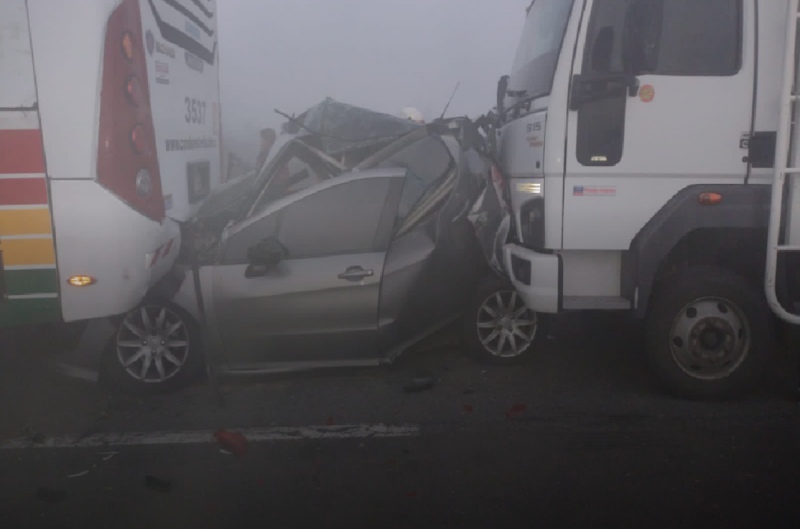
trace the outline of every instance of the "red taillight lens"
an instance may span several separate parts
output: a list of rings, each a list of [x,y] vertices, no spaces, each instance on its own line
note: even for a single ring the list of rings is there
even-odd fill
[[[140,106],[144,101],[144,91],[140,81],[135,75],[130,75],[126,81],[125,86],[125,93],[128,100],[135,106]]]
[[[144,154],[146,152],[148,139],[144,126],[141,124],[136,124],[131,131],[130,136],[131,143],[135,152],[140,155]]]
[[[154,124],[150,104],[147,56],[141,18],[141,0],[116,0],[118,5],[109,17],[106,28],[103,61],[103,79],[100,98],[100,108],[98,138],[97,181],[136,211],[159,223],[165,216],[165,206],[162,191]]]

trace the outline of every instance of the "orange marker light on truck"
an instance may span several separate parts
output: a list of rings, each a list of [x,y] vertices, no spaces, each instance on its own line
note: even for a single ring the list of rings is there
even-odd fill
[[[699,195],[699,203],[702,205],[715,205],[720,204],[723,198],[721,194],[713,192],[704,192]]]
[[[67,281],[71,286],[80,287],[89,286],[94,284],[97,282],[95,278],[87,275],[78,275],[70,277]]]

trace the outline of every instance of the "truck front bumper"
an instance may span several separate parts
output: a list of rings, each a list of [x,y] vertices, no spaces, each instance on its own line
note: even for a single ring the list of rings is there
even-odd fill
[[[562,305],[562,285],[563,269],[560,255],[553,253],[544,253],[529,249],[517,244],[509,243],[504,246],[504,258],[506,270],[513,285],[528,307],[535,312],[554,314],[560,312]]]

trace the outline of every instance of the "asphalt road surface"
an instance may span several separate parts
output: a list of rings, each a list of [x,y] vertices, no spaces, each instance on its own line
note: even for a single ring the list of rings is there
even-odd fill
[[[204,382],[170,396],[135,398],[111,394],[95,385],[65,378],[46,369],[59,345],[42,332],[18,332],[0,337],[0,524],[4,527],[273,527],[615,527],[797,527],[800,522],[800,405],[797,398],[796,360],[789,354],[776,355],[762,391],[736,403],[685,402],[666,396],[647,370],[638,328],[608,315],[573,317],[560,323],[540,355],[528,364],[512,368],[484,367],[464,356],[453,334],[444,333],[389,368],[284,375],[222,384],[222,405]],[[219,444],[212,434],[222,428],[248,438],[246,454]],[[420,371],[434,376],[435,386],[419,393],[404,393],[403,386]]]

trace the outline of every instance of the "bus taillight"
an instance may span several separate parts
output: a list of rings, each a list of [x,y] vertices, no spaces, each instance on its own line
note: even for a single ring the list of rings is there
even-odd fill
[[[123,0],[109,17],[105,38],[100,109],[97,174],[98,182],[134,209],[152,220],[160,222],[166,217],[150,102],[147,57],[145,53],[139,0]]]

